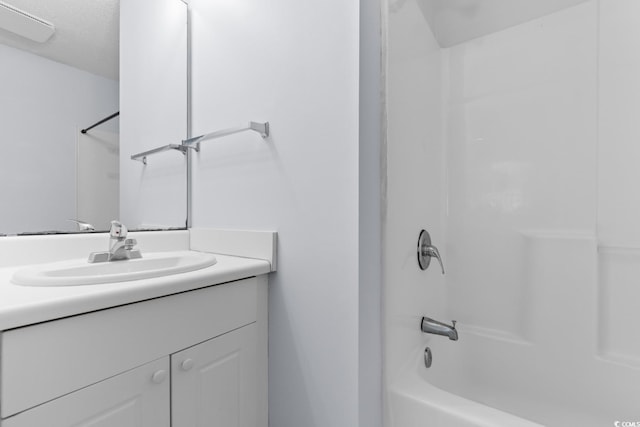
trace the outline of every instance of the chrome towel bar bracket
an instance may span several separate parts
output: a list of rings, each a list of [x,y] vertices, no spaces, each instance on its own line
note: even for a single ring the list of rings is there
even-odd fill
[[[181,141],[181,144],[171,144],[136,154],[131,156],[131,159],[139,161],[146,165],[147,163],[147,156],[170,150],[177,150],[185,154],[188,149],[192,149],[199,153],[200,149],[200,143],[207,140],[219,138],[246,131],[254,131],[260,134],[263,139],[267,138],[270,134],[269,122],[249,122],[247,126],[242,126],[220,130],[184,140]]]
[[[269,130],[269,122],[265,122],[261,123],[257,122],[249,122],[248,126],[242,126],[225,129],[205,134],[182,141],[182,145],[188,147],[195,147],[195,151],[199,151],[199,146],[201,142],[208,140],[215,139],[246,131],[254,131],[259,133],[263,139],[268,137],[270,133]]]
[[[133,155],[131,157],[132,160],[140,161],[146,165],[147,163],[147,156],[170,150],[176,150],[181,152],[185,154],[188,147],[182,145],[176,144],[170,144],[150,150]]]

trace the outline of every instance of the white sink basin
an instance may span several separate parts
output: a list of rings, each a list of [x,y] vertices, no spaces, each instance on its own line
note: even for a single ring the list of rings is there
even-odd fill
[[[98,263],[88,263],[86,259],[78,259],[53,263],[35,265],[16,271],[11,279],[14,284],[34,287],[91,285],[128,281],[164,276],[188,272],[212,266],[217,262],[213,254],[191,251],[171,252],[143,253],[143,258],[137,259]]]

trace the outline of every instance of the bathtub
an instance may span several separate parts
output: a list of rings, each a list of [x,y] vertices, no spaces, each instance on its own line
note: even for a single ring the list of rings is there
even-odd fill
[[[541,425],[490,407],[461,397],[438,388],[427,382],[422,381],[414,375],[392,387],[390,393],[390,412],[391,426],[398,427],[492,427],[498,426],[521,427],[540,427]]]
[[[414,350],[409,361],[396,378],[388,379],[387,394],[387,427],[533,427],[548,426],[553,427],[580,426],[591,427],[614,426],[615,422],[640,421],[640,404],[637,385],[638,371],[597,357],[590,358],[588,363],[572,358],[566,366],[551,348],[546,357],[538,347],[516,338],[464,331],[461,327],[459,341],[450,341],[443,337],[433,336],[425,339],[433,354],[432,367],[427,369],[424,364],[424,344]]]
[[[520,427],[539,427],[543,425],[516,416],[446,391],[430,383],[424,374],[425,369],[421,352],[416,352],[415,359],[394,383],[389,388],[389,411],[390,427],[493,427],[497,426]],[[429,369],[439,369],[434,366]]]

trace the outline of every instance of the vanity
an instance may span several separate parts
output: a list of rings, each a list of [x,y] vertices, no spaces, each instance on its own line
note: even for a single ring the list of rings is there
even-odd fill
[[[189,6],[186,0],[103,1],[76,10],[61,1],[57,9],[42,1],[24,5],[26,13],[54,22],[66,14],[77,19],[71,28],[85,28],[65,41],[86,49],[85,35],[92,34],[99,43],[86,54],[47,58],[35,55],[19,36],[0,32],[0,55],[16,81],[26,82],[5,98],[7,115],[2,137],[9,141],[20,140],[22,149],[33,149],[18,156],[5,156],[3,188],[5,199],[0,220],[0,427],[174,427],[203,426],[266,427],[268,423],[267,386],[267,275],[276,270],[276,233],[192,229],[192,191],[188,165],[198,149],[198,138],[190,138],[189,93]],[[109,246],[109,234],[92,232],[108,230],[109,220],[119,219],[141,231]],[[101,57],[100,64],[69,63],[64,58]],[[251,123],[248,129],[268,135],[267,123]],[[122,256],[137,244],[141,257]],[[228,130],[208,134],[208,138],[231,134]],[[46,44],[55,46],[59,40],[54,36]],[[90,253],[95,264],[86,264]],[[154,152],[153,161],[143,161]],[[24,87],[33,92],[25,97]]]
[[[11,283],[11,276],[42,261],[56,261],[47,250],[58,246],[58,259],[67,259],[103,243],[105,234],[6,238],[0,241],[0,254],[12,257],[0,271],[0,427],[141,426],[145,427],[210,425],[250,427],[267,425],[267,296],[268,273],[275,271],[275,233],[193,230],[136,233],[143,255],[184,251],[215,254],[215,264],[189,272],[120,282],[70,286],[25,286]]]

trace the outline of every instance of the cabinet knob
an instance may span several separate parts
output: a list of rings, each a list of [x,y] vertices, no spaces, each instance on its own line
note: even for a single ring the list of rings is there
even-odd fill
[[[157,370],[152,376],[152,381],[157,384],[158,384],[162,383],[165,379],[167,375],[167,372],[164,370]]]
[[[186,359],[181,363],[181,368],[185,371],[187,371],[193,368],[194,364],[194,363],[193,359],[188,359],[190,358]]]

